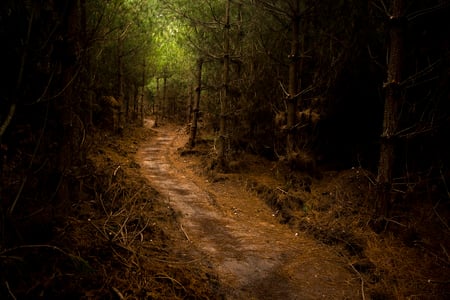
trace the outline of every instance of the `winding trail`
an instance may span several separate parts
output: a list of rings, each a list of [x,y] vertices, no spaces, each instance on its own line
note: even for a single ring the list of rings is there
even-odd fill
[[[211,264],[214,271],[218,274],[222,293],[226,299],[361,299],[361,289],[359,280],[346,265],[345,260],[325,246],[303,234],[294,232],[287,227],[276,222],[272,211],[258,198],[246,191],[244,187],[235,183],[226,181],[211,183],[193,173],[189,168],[187,159],[175,156],[176,149],[185,142],[185,136],[178,133],[172,128],[164,127],[156,130],[156,136],[146,143],[138,152],[138,159],[143,167],[143,171],[153,187],[157,189],[180,216],[181,227],[192,246],[199,250]]]

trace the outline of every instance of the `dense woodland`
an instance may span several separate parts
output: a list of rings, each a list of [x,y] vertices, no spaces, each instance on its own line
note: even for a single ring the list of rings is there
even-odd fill
[[[241,153],[250,153],[287,166],[289,170],[306,172],[317,181],[326,170],[342,170],[360,167],[372,175],[375,193],[368,200],[373,209],[371,228],[377,233],[384,230],[393,211],[431,203],[442,230],[443,238],[449,240],[450,124],[450,21],[450,2],[446,0],[373,0],[369,1],[303,0],[210,0],[196,1],[174,0],[50,0],[2,0],[0,6],[0,56],[2,61],[0,93],[0,269],[12,269],[29,245],[50,245],[53,228],[69,214],[70,207],[86,196],[85,185],[92,170],[87,157],[99,136],[111,136],[119,140],[130,126],[142,126],[149,115],[156,120],[156,126],[170,122],[187,125],[190,136],[189,148],[195,148],[198,135],[208,136],[216,151],[210,167],[221,172],[229,172],[228,163]],[[13,272],[0,272],[0,298],[11,296],[22,287],[9,277]],[[449,265],[448,249],[442,246],[440,257]]]

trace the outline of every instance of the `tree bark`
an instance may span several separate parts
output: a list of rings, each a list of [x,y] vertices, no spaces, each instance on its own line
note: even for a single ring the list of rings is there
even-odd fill
[[[146,74],[146,63],[144,58],[143,63],[142,81],[141,85],[142,84],[141,88],[142,88],[141,93],[140,114],[140,124],[143,128],[144,124],[144,104],[145,92]]]
[[[188,101],[187,106],[186,116],[186,120],[188,124],[191,124],[193,111],[194,99],[194,87],[190,85]]]
[[[386,91],[384,113],[383,127],[381,137],[380,157],[379,160],[377,182],[377,197],[375,206],[377,216],[386,217],[388,214],[392,196],[392,177],[394,166],[394,155],[396,134],[399,116],[399,111],[402,101],[400,86],[402,67],[402,63],[404,52],[403,32],[404,28],[403,20],[404,6],[403,0],[393,0],[392,5],[392,14],[390,17],[390,30],[389,28],[390,43],[388,51],[389,57],[387,75],[387,82],[383,85]]]
[[[161,79],[157,77],[156,80],[156,93],[154,101],[155,104],[156,102],[156,110],[154,107],[154,111],[155,117],[154,126],[155,128],[159,126],[160,107],[160,96],[159,79]]]
[[[298,85],[299,65],[299,42],[300,20],[299,1],[295,0],[293,6],[293,15],[291,25],[291,49],[289,57],[290,61],[289,66],[289,82],[287,100],[287,133],[286,150],[288,158],[292,157],[292,156],[295,151],[295,133],[294,135],[296,121]]]
[[[203,59],[199,58],[197,62],[197,86],[195,90],[195,97],[193,107],[193,113],[191,125],[190,130],[190,135],[188,143],[188,148],[193,148],[195,145],[195,140],[197,132],[197,124],[199,112],[199,107],[201,95],[202,81],[202,73]]]
[[[219,131],[218,148],[218,152],[217,150],[219,164],[222,166],[225,164],[226,133],[227,111],[227,106],[229,102],[229,80],[230,58],[230,0],[227,0],[226,3],[225,15],[224,36],[224,46],[223,69],[223,81],[220,100],[220,110]]]
[[[161,103],[161,108],[162,116],[166,116],[167,117],[168,108],[167,93],[167,75],[164,75],[163,80],[163,95]]]
[[[119,103],[121,106],[119,109],[118,128],[121,128],[125,120],[123,120],[124,118],[123,114],[124,114],[123,104],[125,103],[124,81],[123,70],[123,39],[124,33],[119,35],[118,40],[118,62],[117,60],[118,66],[118,83],[117,99]],[[128,118],[128,101],[126,104],[126,112],[125,119]]]

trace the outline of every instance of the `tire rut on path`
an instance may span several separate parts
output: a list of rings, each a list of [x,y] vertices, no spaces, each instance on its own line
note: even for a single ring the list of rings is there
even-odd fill
[[[276,221],[268,207],[260,200],[240,187],[220,186],[207,190],[196,183],[188,173],[174,167],[170,160],[170,151],[176,151],[175,141],[177,134],[172,130],[163,128],[156,131],[156,136],[139,150],[138,157],[143,168],[143,172],[149,180],[151,185],[159,191],[173,209],[180,214],[180,224],[191,244],[202,253],[211,264],[213,269],[218,275],[222,293],[226,299],[357,299],[361,297],[358,280],[345,265],[342,258],[314,240],[300,233],[296,233]],[[235,213],[229,213],[232,208]]]

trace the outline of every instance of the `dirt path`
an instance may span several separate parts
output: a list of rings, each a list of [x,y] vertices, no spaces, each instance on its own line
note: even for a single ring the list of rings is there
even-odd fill
[[[211,183],[192,172],[188,158],[179,157],[176,153],[176,148],[184,144],[186,136],[176,132],[173,128],[164,127],[157,130],[156,136],[142,147],[138,153],[138,159],[143,167],[143,171],[153,185],[180,215],[180,226],[186,236],[186,241],[201,252],[218,275],[223,296],[228,299],[361,299],[361,290],[359,280],[346,265],[344,260],[325,246],[302,234],[294,232],[285,226],[277,223],[271,210],[259,199],[245,190],[242,184],[225,180],[220,182]]]

